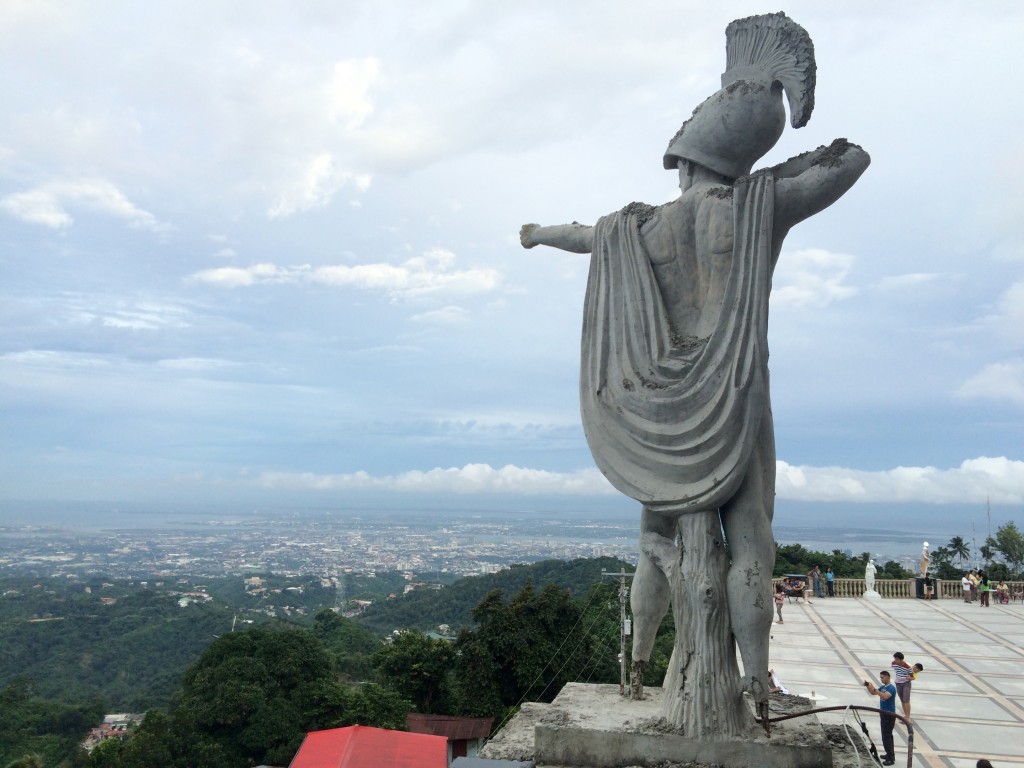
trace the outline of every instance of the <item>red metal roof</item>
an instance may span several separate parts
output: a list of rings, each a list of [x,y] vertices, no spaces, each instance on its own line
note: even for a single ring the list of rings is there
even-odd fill
[[[375,728],[366,725],[309,732],[291,763],[289,768],[447,768],[447,741],[445,737]]]
[[[408,713],[406,719],[406,724],[412,732],[443,736],[450,740],[486,739],[489,734],[494,718],[478,717],[462,717],[416,713]]]

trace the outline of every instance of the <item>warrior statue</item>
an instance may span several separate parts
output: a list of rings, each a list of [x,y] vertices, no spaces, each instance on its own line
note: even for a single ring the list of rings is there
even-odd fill
[[[781,13],[737,20],[727,26],[727,65],[721,89],[699,106],[671,140],[663,159],[665,169],[678,171],[681,197],[657,207],[634,203],[599,220],[595,226],[526,224],[520,234],[524,248],[545,245],[592,256],[584,310],[580,391],[584,431],[598,467],[618,490],[642,503],[640,557],[631,594],[634,627],[632,696],[642,696],[642,678],[660,622],[672,604],[677,640],[665,681],[663,713],[667,720],[691,736],[723,740],[748,733],[753,723],[742,692],[750,692],[763,723],[767,724],[768,642],[772,618],[770,587],[775,554],[772,525],[776,461],[768,375],[767,320],[772,273],[790,227],[837,201],[869,166],[869,155],[844,139],[751,174],[752,165],[775,145],[786,127],[782,93],[787,95],[793,128],[803,127],[813,110],[816,70],[811,39],[800,26]],[[744,666],[741,678],[736,656],[737,645]]]

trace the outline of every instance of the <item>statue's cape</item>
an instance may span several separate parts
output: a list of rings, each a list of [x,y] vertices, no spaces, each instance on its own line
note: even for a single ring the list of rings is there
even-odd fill
[[[770,291],[774,179],[767,171],[738,179],[733,188],[734,245],[732,263],[718,325],[707,340],[675,338],[655,275],[639,237],[641,220],[632,206],[597,222],[584,310],[580,384],[582,417],[586,437],[598,467],[619,491],[659,511],[680,513],[717,508],[734,494],[742,480],[759,431],[768,396],[767,349],[768,300]]]

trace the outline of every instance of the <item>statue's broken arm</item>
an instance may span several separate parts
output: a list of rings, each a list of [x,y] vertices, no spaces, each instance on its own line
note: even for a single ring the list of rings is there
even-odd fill
[[[547,226],[531,223],[523,225],[520,231],[520,240],[524,248],[532,248],[538,245],[544,245],[575,253],[590,253],[593,247],[594,227],[574,222],[570,224]]]

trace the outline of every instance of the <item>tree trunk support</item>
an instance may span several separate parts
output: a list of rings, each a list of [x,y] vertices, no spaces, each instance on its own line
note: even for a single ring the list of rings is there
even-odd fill
[[[753,722],[744,701],[728,607],[726,584],[729,563],[717,510],[682,515],[678,522],[680,541],[678,561],[667,574],[671,586],[673,611],[676,630],[675,645],[664,684],[663,717],[690,737],[713,740],[750,736]],[[635,676],[632,685],[634,693],[639,685]]]

